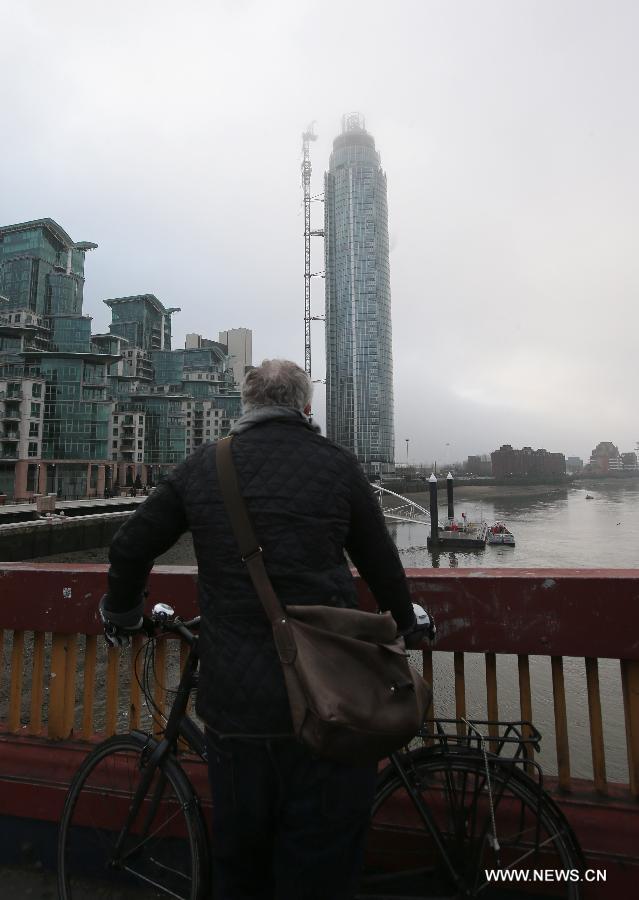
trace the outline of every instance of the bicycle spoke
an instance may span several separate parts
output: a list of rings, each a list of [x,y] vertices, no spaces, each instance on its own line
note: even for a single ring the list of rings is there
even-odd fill
[[[85,895],[83,885],[90,876],[99,878],[98,884],[111,887],[113,896],[127,893],[143,884],[177,900],[196,900],[200,890],[200,860],[207,857],[203,831],[200,824],[198,807],[186,777],[172,760],[163,760],[146,789],[145,784],[150,772],[139,765],[142,749],[138,741],[128,737],[117,737],[108,740],[91,754],[81,768],[69,794],[62,819],[59,858],[59,877],[60,895],[63,900],[77,900]],[[131,819],[134,807],[138,811]]]
[[[146,837],[122,856],[122,860],[128,859],[131,855],[147,844],[151,840],[158,835],[160,831],[165,829],[170,822],[174,820],[186,809],[188,809],[188,804],[187,806],[181,807],[172,814],[168,819],[164,820],[158,828],[152,833]]]
[[[124,870],[138,879],[152,886],[161,891],[161,892],[178,900],[185,900],[184,896],[173,892],[165,886],[125,866]]]
[[[373,835],[378,834],[381,867],[390,872],[390,880],[375,879],[366,883],[372,892],[361,897],[381,896],[387,885],[397,888],[392,900],[414,891],[414,896],[476,897],[499,896],[503,886],[488,881],[485,869],[511,870],[520,866],[575,868],[580,866],[568,827],[561,824],[561,815],[555,807],[545,803],[536,783],[510,765],[483,755],[425,750],[412,755],[406,772],[412,772],[412,778],[428,816],[417,815],[417,800],[409,801],[400,777],[385,780],[373,810]],[[562,884],[552,896],[579,897],[579,887]],[[516,884],[508,895],[519,896]]]
[[[158,860],[151,856],[151,860],[155,863],[155,865],[159,868],[171,873],[186,881],[191,881],[191,879],[186,875],[178,870],[172,868],[163,864]]]

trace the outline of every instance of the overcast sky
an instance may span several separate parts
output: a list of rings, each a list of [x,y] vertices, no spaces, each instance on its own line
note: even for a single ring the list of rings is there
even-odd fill
[[[303,363],[303,226],[300,179],[301,131],[314,119],[319,138],[312,148],[313,191],[322,192],[324,170],[344,112],[359,109],[376,141],[388,178],[397,460],[419,461],[487,452],[505,442],[586,456],[599,440],[613,440],[622,451],[633,449],[639,436],[636,414],[639,275],[639,127],[637,122],[639,5],[635,0],[392,0],[201,0],[115,0],[102,4],[63,0],[0,0],[2,59],[0,86],[0,224],[51,216],[74,238],[100,244],[87,258],[85,308],[98,332],[108,325],[107,297],[149,292],[183,311],[174,317],[174,348],[193,330],[216,338],[219,330],[242,325],[253,329],[254,358],[289,357]],[[313,328],[314,377],[323,378],[323,324]],[[323,313],[323,280],[314,280],[314,313]],[[317,384],[315,406],[323,421],[323,385]],[[318,239],[313,268],[324,268]],[[316,203],[319,228],[324,209]]]

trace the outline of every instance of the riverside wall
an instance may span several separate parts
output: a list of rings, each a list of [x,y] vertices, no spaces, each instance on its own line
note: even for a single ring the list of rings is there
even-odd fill
[[[53,517],[8,524],[0,524],[0,559],[6,562],[22,561],[52,555],[108,546],[116,532],[133,512],[129,510],[123,511],[68,517]]]

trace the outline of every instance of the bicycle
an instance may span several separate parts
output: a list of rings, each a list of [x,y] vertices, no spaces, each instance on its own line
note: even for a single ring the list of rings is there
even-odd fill
[[[380,775],[373,808],[370,846],[377,865],[366,873],[359,896],[368,900],[421,900],[426,897],[492,897],[503,885],[489,883],[484,870],[494,868],[551,868],[578,871],[584,867],[578,843],[562,813],[543,789],[542,769],[531,759],[530,748],[539,748],[540,735],[530,723],[436,719],[426,722],[419,735],[425,746],[392,754]],[[179,743],[206,762],[205,734],[187,713],[188,701],[198,679],[197,631],[200,617],[182,622],[168,605],[158,603],[153,610],[140,683],[150,707],[159,713],[151,693],[154,641],[165,634],[179,635],[190,647],[161,738],[137,731],[105,740],[87,756],[70,785],[61,820],[58,847],[58,884],[60,900],[79,900],[95,890],[99,897],[107,879],[111,898],[145,900],[160,897],[196,900],[211,896],[208,832],[198,796],[178,759]],[[563,883],[561,896],[576,900],[580,895],[578,882]],[[488,727],[492,734],[486,739],[479,727]],[[516,896],[510,883],[508,897]]]

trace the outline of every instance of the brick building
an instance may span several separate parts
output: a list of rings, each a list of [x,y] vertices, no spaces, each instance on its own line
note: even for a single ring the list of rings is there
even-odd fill
[[[515,450],[511,445],[502,445],[499,449],[491,453],[492,470],[493,476],[498,479],[519,478],[534,479],[532,478],[553,479],[564,477],[566,470],[566,463],[564,453],[551,453],[544,449],[533,450],[530,446]]]

